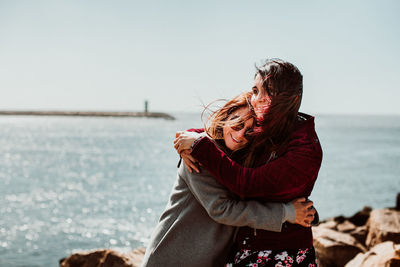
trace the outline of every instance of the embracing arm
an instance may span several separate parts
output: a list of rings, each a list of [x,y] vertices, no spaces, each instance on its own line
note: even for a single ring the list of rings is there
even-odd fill
[[[305,212],[312,213],[307,210],[313,203],[302,204],[298,203],[294,204],[272,203],[267,203],[263,204],[256,201],[243,201],[239,200],[209,174],[203,170],[201,174],[194,173],[190,173],[183,164],[179,169],[179,175],[184,179],[192,193],[198,201],[204,208],[212,219],[219,223],[235,226],[249,226],[257,229],[261,229],[279,232],[283,222],[288,221],[292,222],[301,221],[306,218]],[[299,211],[299,215],[296,219],[296,211]],[[304,214],[300,215],[303,211]],[[303,226],[307,226],[305,223]]]
[[[219,181],[231,191],[236,194],[243,197],[268,197],[277,201],[284,199],[292,199],[300,196],[304,196],[304,192],[311,190],[318,173],[322,158],[322,151],[319,142],[312,140],[305,139],[300,145],[297,140],[289,144],[287,153],[270,162],[255,168],[250,168],[244,167],[229,158],[225,153],[218,149],[214,143],[207,137],[204,137],[194,145],[191,155]]]

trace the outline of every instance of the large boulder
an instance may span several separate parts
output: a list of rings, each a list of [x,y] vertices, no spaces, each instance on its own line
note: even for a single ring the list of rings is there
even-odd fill
[[[345,233],[348,233],[353,231],[356,230],[356,226],[351,222],[348,220],[346,220],[336,226],[337,231]]]
[[[333,230],[337,230],[337,226],[338,224],[332,217],[331,219],[321,222],[318,226],[318,228],[327,228]]]
[[[359,253],[366,253],[366,248],[353,237],[349,234],[343,233],[324,227],[313,227],[314,246],[317,256],[318,262],[321,267],[332,267],[343,266],[349,261],[355,257]]]
[[[348,233],[352,236],[360,243],[363,244],[365,244],[366,239],[367,235],[367,228],[364,224],[364,226],[359,226],[355,228],[355,229]]]
[[[360,253],[352,260],[345,265],[345,267],[380,267],[378,266],[387,267],[400,267],[400,244],[397,245],[390,241],[386,241],[377,245],[372,248],[366,253]]]
[[[356,213],[352,216],[347,219],[352,223],[357,226],[361,226],[365,225],[369,217],[372,210],[373,209],[369,206],[365,206],[362,210]]]
[[[139,267],[143,259],[145,248],[139,248],[134,250],[129,253],[123,253],[113,250],[99,250],[86,252],[82,252],[73,254],[66,258],[60,260],[60,267]]]
[[[400,211],[393,209],[380,209],[378,210],[373,210],[367,223],[367,228],[368,234],[366,240],[366,245],[371,248],[377,244],[382,243],[386,241],[392,241],[397,244],[400,244]]]

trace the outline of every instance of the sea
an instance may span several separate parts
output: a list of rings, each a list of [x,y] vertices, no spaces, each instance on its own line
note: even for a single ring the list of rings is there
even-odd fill
[[[164,209],[176,176],[176,168],[179,157],[172,146],[176,130],[202,127],[201,115],[192,113],[176,113],[176,120],[169,120],[150,118],[105,118],[83,117],[19,116],[0,116],[0,267],[46,267],[59,266],[59,260],[77,251],[110,248],[126,252],[147,244],[150,235]],[[321,169],[311,197],[322,219],[340,215],[350,216],[367,205],[376,208],[392,207],[400,190],[400,116],[318,115],[316,119],[316,128],[324,151]]]

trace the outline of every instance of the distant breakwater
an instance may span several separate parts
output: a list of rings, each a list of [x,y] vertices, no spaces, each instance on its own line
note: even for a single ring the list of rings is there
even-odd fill
[[[160,118],[170,120],[175,120],[175,117],[166,113],[158,112],[124,112],[102,111],[0,111],[0,115],[13,115],[36,116],[73,116],[96,117],[139,117],[156,118]]]

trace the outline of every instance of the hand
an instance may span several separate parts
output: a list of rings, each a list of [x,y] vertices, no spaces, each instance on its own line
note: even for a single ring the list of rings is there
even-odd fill
[[[294,205],[296,213],[296,223],[301,225],[305,227],[310,227],[313,220],[314,219],[314,215],[316,211],[314,207],[313,206],[313,202],[304,198],[299,198],[292,201],[293,206]]]
[[[190,149],[194,141],[199,137],[200,137],[200,134],[195,132],[186,132],[188,131],[181,132],[181,131],[176,133],[176,137],[174,141],[174,147],[180,155],[182,151]]]
[[[192,173],[194,169],[197,173],[200,173],[197,160],[194,159],[190,154],[190,150],[183,150],[180,154],[180,155],[183,160],[185,165],[191,174]]]

